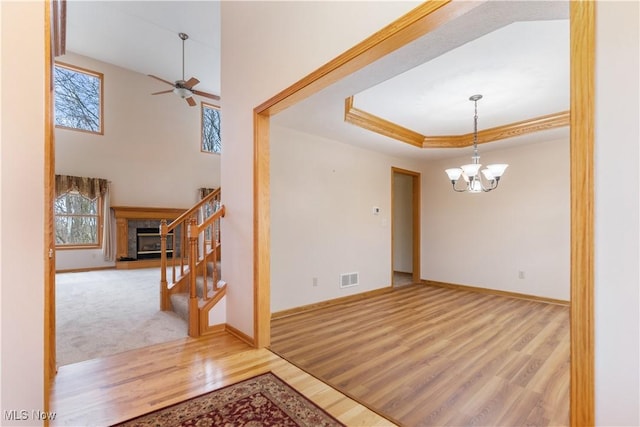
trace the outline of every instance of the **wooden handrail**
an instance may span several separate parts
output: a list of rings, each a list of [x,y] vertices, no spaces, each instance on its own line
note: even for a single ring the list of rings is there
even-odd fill
[[[211,202],[213,198],[219,197],[221,192],[221,188],[219,187],[211,193],[206,196],[197,203],[192,207],[182,214],[168,225],[168,232],[176,228],[181,223],[186,221],[198,211],[201,207],[207,203]]]
[[[218,265],[221,247],[220,238],[220,220],[225,214],[225,206],[220,204],[220,189],[218,188],[201,200],[170,223],[163,219],[160,224],[161,273],[160,284],[160,305],[162,310],[172,310],[170,295],[174,293],[188,293],[189,336],[198,337],[203,327],[207,329],[207,324],[202,324],[202,319],[209,318],[200,311],[208,311],[220,298],[220,290],[224,288],[217,286],[220,281]],[[201,275],[203,280],[203,292],[200,300],[197,289],[197,279]],[[169,259],[169,237],[173,232],[173,256]],[[209,287],[213,280],[213,290]]]
[[[217,220],[220,218],[225,216],[225,206],[221,205],[219,209],[202,223],[198,225],[198,233],[202,232],[203,231]]]

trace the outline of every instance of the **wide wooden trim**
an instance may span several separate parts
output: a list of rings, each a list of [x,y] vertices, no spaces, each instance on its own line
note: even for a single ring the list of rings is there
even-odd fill
[[[424,135],[367,112],[354,106],[354,98],[352,96],[345,99],[345,122],[349,123],[362,128],[420,148],[461,148],[473,145],[473,133],[457,135],[435,136]],[[478,144],[487,143],[564,126],[568,126],[570,122],[570,111],[563,111],[516,122],[478,131]]]
[[[200,331],[200,336],[210,333],[217,332],[224,330],[224,325],[209,325],[209,312],[226,294],[227,288],[226,284],[216,291],[213,297],[204,304],[199,310],[200,317],[199,321]]]
[[[570,111],[563,111],[516,122],[478,131],[478,144],[482,144],[519,136],[560,127],[564,127],[569,125]],[[443,136],[424,136],[423,148],[461,148],[473,145],[473,132],[461,135]]]
[[[53,57],[57,57],[66,54],[66,0],[51,0],[52,22],[53,31],[51,32]]]
[[[353,107],[353,96],[345,98],[345,122],[349,123],[362,128],[417,147],[422,148],[425,137],[421,134],[374,115],[363,110]]]
[[[176,208],[143,207],[117,206],[111,206],[114,212],[115,218],[136,219],[164,219],[168,220],[177,218],[184,213],[188,209]]]
[[[571,313],[570,321],[571,329],[571,387],[570,420],[573,427],[595,425],[594,346],[594,185],[593,174],[594,158],[595,76],[595,2],[590,1],[570,2],[570,88],[571,129],[570,133],[571,187]]]
[[[254,328],[255,346],[260,347],[268,347],[270,343],[270,300],[270,168],[269,117],[264,114],[254,113],[254,209],[254,301]]]
[[[571,135],[571,249],[571,408],[571,426],[586,426],[594,424],[593,302],[593,182],[591,177],[593,156],[593,120],[594,114],[593,95],[595,2],[570,2],[571,38],[571,113],[570,117]],[[261,126],[267,126],[270,115],[279,112],[402,46],[483,3],[479,2],[427,2],[296,83],[258,106],[254,110],[254,120],[261,122]],[[254,132],[254,191],[268,190],[268,169],[269,140],[266,132]],[[254,270],[269,269],[269,240],[255,235],[261,229],[254,229],[255,244],[254,251]],[[268,298],[270,285],[268,276],[257,274],[254,278],[255,299]],[[260,204],[254,204],[254,218],[268,219],[268,199],[254,193],[254,203],[259,197]],[[256,307],[256,334],[268,334],[269,317]],[[266,183],[255,173],[260,170],[261,175],[267,177]],[[266,164],[266,173],[262,168]]]
[[[372,63],[388,54],[483,4],[486,1],[468,1],[453,2],[449,0],[436,0],[425,2],[374,34],[292,85],[256,107],[255,111],[260,114],[273,115],[325,88],[337,81]]]
[[[311,311],[339,304],[358,301],[374,296],[388,293],[393,291],[393,287],[386,287],[374,290],[324,301],[275,312],[271,314],[271,319],[277,319],[299,314],[299,313]]]
[[[539,302],[568,306],[570,305],[570,301],[532,295],[486,288],[442,282],[430,280],[421,280],[423,285],[459,290],[506,297],[512,298],[523,299]]]
[[[257,347],[253,338],[247,335],[241,331],[232,326],[228,324],[225,324],[225,331],[229,333],[237,338],[254,347]]]
[[[204,331],[202,331],[200,335],[201,337],[206,336],[218,334],[225,331],[227,325],[223,323],[224,324],[219,324],[207,326]]]
[[[55,197],[55,154],[53,92],[53,41],[57,36],[52,28],[52,9],[54,5],[49,0],[43,1],[45,22],[44,27],[44,68],[44,151],[44,255],[44,303],[43,370],[44,382],[43,393],[44,411],[49,413],[50,405],[51,385],[57,370],[56,354],[55,279],[55,246],[53,209]],[[45,426],[49,425],[49,419],[44,422]]]
[[[258,346],[268,346],[270,338],[270,275],[269,190],[269,117],[329,86],[333,83],[366,66],[429,32],[482,5],[485,1],[463,2],[453,2],[447,0],[425,2],[357,45],[261,104],[254,109],[254,281],[254,334]]]

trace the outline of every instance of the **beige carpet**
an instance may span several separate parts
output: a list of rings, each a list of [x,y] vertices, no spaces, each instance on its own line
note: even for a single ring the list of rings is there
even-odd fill
[[[106,270],[72,273],[60,273],[56,275],[56,329],[57,361],[59,366],[119,353],[124,351],[182,338],[187,336],[187,325],[185,321],[172,312],[163,312],[159,310],[159,268],[128,270]]]

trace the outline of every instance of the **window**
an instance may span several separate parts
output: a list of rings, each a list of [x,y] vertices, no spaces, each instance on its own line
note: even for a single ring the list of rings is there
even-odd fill
[[[102,221],[101,212],[102,198],[99,196],[92,200],[85,196],[76,192],[68,192],[58,196],[55,200],[54,208],[55,222],[55,236],[56,246],[61,247],[99,247],[101,243],[100,241]]]
[[[55,126],[59,127],[103,134],[102,113],[103,74],[60,63],[56,63],[54,71],[55,99]]]
[[[219,154],[221,152],[220,111],[218,107],[202,102],[202,113],[201,117],[202,127],[202,132],[201,151],[206,152]]]

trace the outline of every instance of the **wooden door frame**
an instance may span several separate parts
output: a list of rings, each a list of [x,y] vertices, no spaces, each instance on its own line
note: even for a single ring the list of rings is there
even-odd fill
[[[593,217],[594,203],[593,164],[594,138],[595,1],[570,1],[570,88],[571,234],[571,317],[571,360],[570,418],[572,426],[594,425],[594,317],[593,313],[594,253]],[[270,261],[269,126],[270,117],[356,71],[477,6],[483,2],[453,2],[444,0],[424,3],[323,66],[255,108],[254,114],[254,339],[257,346],[268,346],[270,342],[270,280],[269,275]]]
[[[412,177],[412,221],[413,225],[412,248],[412,278],[414,283],[421,281],[420,262],[421,228],[420,227],[421,222],[420,219],[421,211],[420,207],[421,173],[395,167],[391,167],[391,172],[391,285],[394,285],[393,279],[394,273],[394,243],[395,239],[394,234],[395,195],[394,186],[395,174],[400,174]]]
[[[595,2],[589,1],[570,2],[571,125],[570,137],[571,183],[571,365],[570,417],[572,426],[594,425],[594,351],[593,340],[594,318],[593,314],[594,254],[593,218],[594,200],[593,165],[594,137]],[[455,2],[445,0],[424,3],[254,109],[254,341],[257,347],[269,346],[270,340],[270,234],[269,124],[271,116],[300,101],[442,25],[478,6],[483,2]],[[45,293],[44,345],[45,349],[45,405],[48,405],[48,385],[55,372],[55,321],[54,317],[55,289],[50,269],[45,267],[44,289]],[[45,226],[45,266],[50,264],[48,249],[52,241],[50,202],[54,156],[53,127],[49,117],[52,111],[50,95],[45,95]],[[50,49],[51,31],[48,10],[45,35],[47,45],[45,66],[51,67]],[[51,77],[47,72],[45,86],[49,88]],[[45,8],[50,9],[49,0],[44,0]]]
[[[66,17],[60,15],[57,2],[46,0],[44,2],[45,12],[45,50],[45,58],[44,62],[45,70],[45,90],[44,99],[45,103],[44,114],[45,121],[44,162],[44,251],[44,315],[44,412],[50,411],[50,400],[51,384],[57,370],[56,353],[55,285],[55,253],[53,205],[54,201],[54,190],[55,156],[53,106],[54,93],[53,78],[54,52],[59,48],[55,43],[60,39],[55,27],[60,24],[60,20],[64,21]],[[45,425],[49,425],[49,421],[45,420]]]

